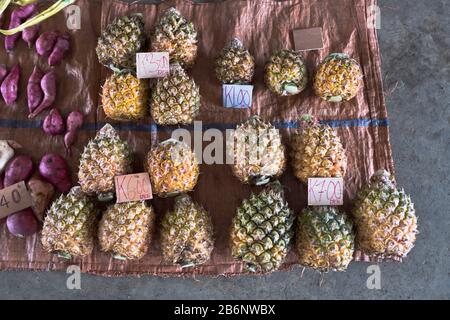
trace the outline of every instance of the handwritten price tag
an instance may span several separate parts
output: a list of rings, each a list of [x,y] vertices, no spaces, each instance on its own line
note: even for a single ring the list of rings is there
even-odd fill
[[[322,33],[322,27],[317,28],[303,29],[298,29],[293,31],[293,34],[295,50],[300,51],[306,51],[322,49],[324,48]]]
[[[30,207],[32,206],[32,199],[29,192],[26,187],[25,182],[21,182],[0,190],[0,219],[4,218],[14,213]]]
[[[147,52],[145,53],[137,53],[136,58],[137,76],[139,79],[152,78],[157,78],[166,76],[169,72],[170,61],[168,52]]]
[[[137,174],[133,174],[115,177],[115,182],[117,203],[120,203],[136,201],[140,201],[152,199],[152,190],[150,181],[148,173],[141,173]]]
[[[250,108],[252,104],[252,99],[253,85],[231,85],[223,84],[223,103],[224,107],[229,108]]]
[[[308,206],[331,205],[343,205],[343,196],[344,186],[342,178],[308,178]]]

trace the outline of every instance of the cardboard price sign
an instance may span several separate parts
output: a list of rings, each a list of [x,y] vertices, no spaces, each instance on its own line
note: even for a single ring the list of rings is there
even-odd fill
[[[250,108],[252,104],[252,99],[253,85],[231,85],[223,84],[223,103],[224,107],[229,108]]]
[[[342,178],[308,178],[308,206],[331,205],[343,205],[343,201],[344,185]]]
[[[32,199],[30,194],[26,187],[25,182],[22,181],[16,184],[10,186],[1,190],[0,191],[0,219],[8,216],[14,213],[30,207],[32,206]]]
[[[115,182],[117,203],[122,203],[127,202],[148,200],[153,198],[152,194],[152,190],[150,180],[148,173],[140,173],[138,174],[133,174],[115,177]]]
[[[152,78],[157,78],[166,76],[169,72],[170,65],[169,54],[168,52],[148,52],[144,53],[136,53],[136,60],[137,76],[139,79]]]
[[[322,49],[324,48],[322,33],[322,28],[318,27],[319,28],[302,29],[298,29],[293,31],[294,42],[295,50],[298,51],[306,51]]]

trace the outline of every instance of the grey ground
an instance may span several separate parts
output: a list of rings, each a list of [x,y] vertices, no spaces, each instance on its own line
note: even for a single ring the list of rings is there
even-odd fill
[[[370,290],[366,287],[368,263],[353,263],[347,272],[325,275],[321,284],[321,275],[307,270],[301,279],[299,268],[292,272],[280,272],[261,277],[247,276],[232,278],[202,278],[196,279],[162,278],[147,276],[140,278],[106,278],[82,275],[82,290],[66,290],[67,275],[63,273],[0,272],[0,298],[11,299],[49,298],[54,299],[229,299],[443,299],[450,299],[449,239],[450,151],[450,93],[449,89],[450,67],[450,13],[448,0],[415,1],[399,0],[380,0],[382,22],[379,39],[383,56],[383,69],[388,108],[391,124],[391,136],[398,181],[413,197],[419,217],[421,233],[415,248],[403,264],[381,263],[381,290]]]

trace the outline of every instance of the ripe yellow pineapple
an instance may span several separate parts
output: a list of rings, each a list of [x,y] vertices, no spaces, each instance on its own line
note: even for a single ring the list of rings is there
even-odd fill
[[[254,75],[255,65],[254,58],[250,53],[243,45],[239,39],[235,38],[224,48],[216,60],[215,65],[215,72],[218,79],[225,84],[246,84],[251,82]]]

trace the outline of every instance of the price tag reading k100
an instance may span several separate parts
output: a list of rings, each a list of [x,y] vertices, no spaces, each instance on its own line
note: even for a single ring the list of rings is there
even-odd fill
[[[29,192],[26,187],[25,182],[22,181],[16,184],[10,186],[1,190],[0,191],[0,219],[9,216],[9,215],[22,210],[28,208],[32,206],[32,200]]]
[[[344,186],[342,178],[308,178],[308,206],[333,205],[343,205],[343,198]]]

